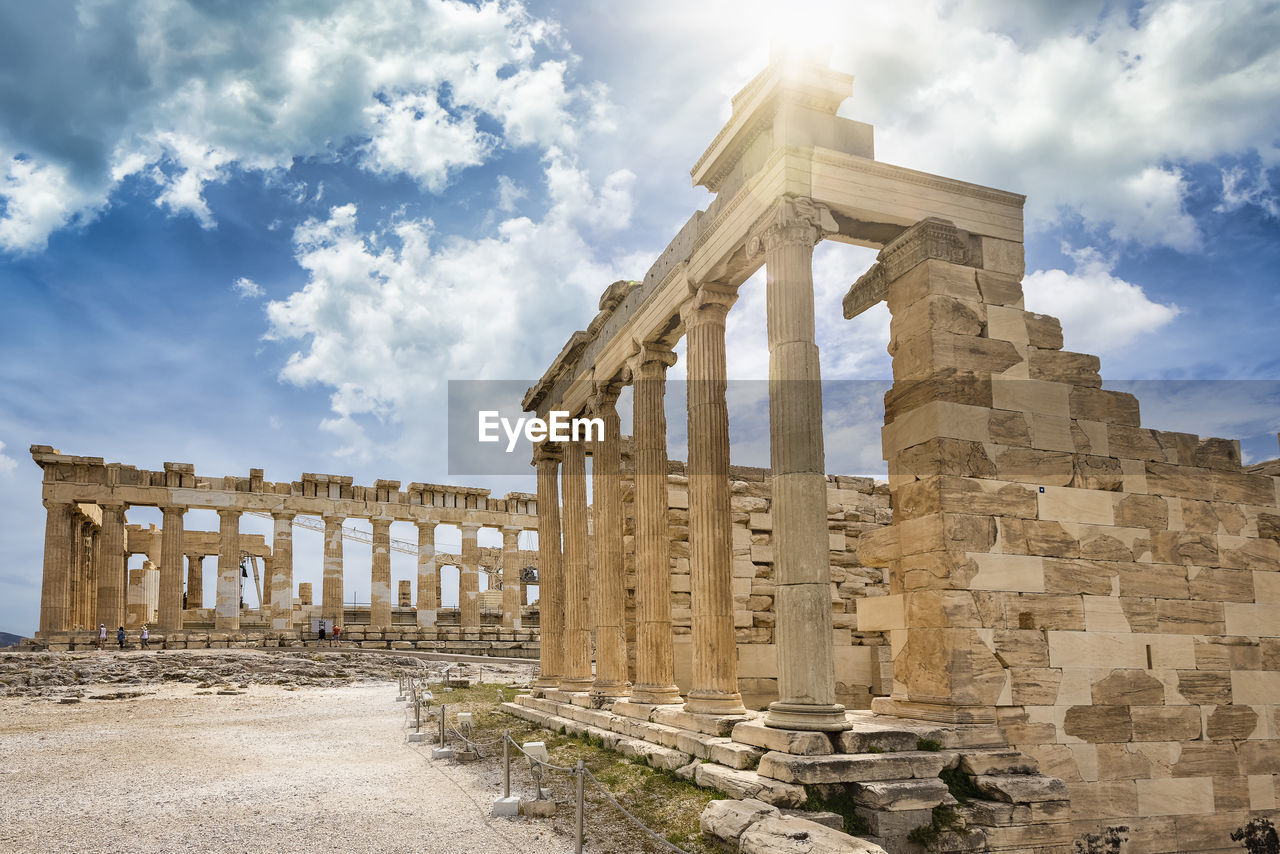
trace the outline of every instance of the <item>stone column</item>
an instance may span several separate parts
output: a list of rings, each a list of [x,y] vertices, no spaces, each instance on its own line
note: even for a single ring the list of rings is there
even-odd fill
[[[468,523],[460,525],[461,535],[461,563],[459,581],[459,603],[460,627],[464,629],[477,629],[481,626],[479,592],[479,577],[477,533],[480,526]]]
[[[68,584],[67,588],[65,624],[67,631],[74,631],[81,622],[79,614],[79,599],[83,592],[82,569],[83,546],[82,531],[82,521],[79,517],[78,508],[73,503],[69,524]]]
[[[836,230],[829,211],[807,198],[785,197],[776,204],[750,248],[765,253],[767,326],[770,357],[770,412],[772,505],[776,592],[775,600],[780,699],[770,705],[766,725],[788,729],[832,731],[848,728],[843,707],[835,702],[829,554],[819,357],[815,336],[812,252],[823,231]]]
[[[507,526],[502,529],[503,536],[502,575],[502,627],[512,629],[519,629],[521,620],[520,583],[520,572],[518,548],[518,540],[521,529],[515,526]]]
[[[538,537],[539,562],[539,630],[540,644],[539,673],[536,686],[543,689],[557,687],[563,671],[563,582],[561,572],[561,545],[560,504],[558,478],[561,451],[559,447],[545,442],[536,446],[533,459],[537,472]]]
[[[187,595],[186,608],[191,609],[197,609],[203,607],[203,562],[205,555],[194,552],[187,555],[188,566],[187,579]]]
[[[44,546],[43,576],[39,630],[42,635],[68,630],[69,600],[71,589],[72,555],[72,503],[67,501],[44,500],[44,504],[47,510]]]
[[[219,509],[220,527],[220,541],[214,627],[215,631],[238,631],[240,624],[240,596],[241,580],[239,530],[239,522],[242,511],[237,509]]]
[[[627,678],[626,647],[624,628],[625,582],[623,564],[623,536],[620,475],[621,457],[621,429],[616,404],[621,388],[620,383],[597,383],[592,402],[593,414],[604,421],[603,440],[593,445],[592,479],[594,514],[594,537],[596,564],[591,575],[595,603],[596,669],[592,692],[602,696],[626,696],[630,688]]]
[[[292,549],[294,512],[278,511],[272,513],[273,522],[272,571],[269,599],[271,603],[271,628],[277,631],[287,631],[293,628],[293,572]]]
[[[691,589],[692,599],[692,673],[685,709],[692,713],[728,715],[745,713],[738,687],[737,651],[734,618],[729,470],[730,458],[726,381],[725,316],[737,297],[736,290],[702,284],[681,311],[686,330],[688,383],[687,395],[689,451],[688,461]]]
[[[125,553],[125,514],[126,506],[122,503],[100,503],[102,514],[102,534],[96,622],[106,625],[109,631],[124,624],[125,618],[127,583],[127,559]]]
[[[343,541],[342,528],[345,516],[324,516],[325,534],[321,604],[321,619],[333,619],[333,625],[340,626],[344,624],[343,601]]]
[[[666,369],[675,362],[675,354],[659,345],[645,344],[629,363],[634,385],[633,423],[635,467],[637,649],[636,654],[636,683],[630,696],[634,703],[668,704],[681,702],[674,676],[674,663],[669,552],[666,429],[664,407]]]
[[[591,647],[588,594],[589,556],[585,460],[585,446],[580,440],[564,444],[563,480],[564,546],[564,671],[559,686],[566,691],[587,691],[592,686]]]
[[[99,582],[101,571],[101,529],[99,525],[90,531],[90,545],[87,557],[88,563],[88,584],[84,603],[83,618],[86,628],[95,629],[97,624],[96,615]]]
[[[408,579],[403,579],[398,582],[398,590],[397,607],[402,608],[408,608],[412,607],[412,596],[411,583]]]
[[[391,522],[390,518],[373,518],[372,522],[373,534],[371,578],[371,598],[370,624],[372,628],[387,630],[392,626],[392,617],[390,547],[389,527]]]
[[[435,546],[435,531],[436,523],[432,521],[416,522],[418,533],[417,577],[417,622],[420,627],[435,627],[437,618],[437,613],[440,607],[439,586],[439,569],[437,565]]]
[[[160,632],[174,632],[182,630],[182,588],[184,517],[187,508],[182,506],[161,507],[163,520],[161,558],[159,577],[158,628]]]

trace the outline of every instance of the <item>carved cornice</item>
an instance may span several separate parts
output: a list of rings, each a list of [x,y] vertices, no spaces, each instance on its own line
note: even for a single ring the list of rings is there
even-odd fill
[[[747,242],[748,257],[754,257],[763,252],[769,252],[783,245],[803,245],[812,247],[827,234],[838,232],[838,227],[827,206],[817,202],[808,197],[787,194],[781,197],[776,202],[756,224]]]
[[[842,302],[845,319],[851,319],[885,298],[890,284],[922,262],[932,259],[970,266],[981,267],[980,257],[975,258],[969,250],[967,234],[945,219],[932,217],[922,220],[909,228],[882,249],[877,256],[877,262],[850,287]]]
[[[894,180],[939,190],[952,194],[965,196],[1006,205],[1013,204],[1021,208],[1025,202],[1027,196],[940,176],[828,149],[814,149],[812,156],[813,162],[844,168],[849,168],[852,161],[859,170],[883,176]]]

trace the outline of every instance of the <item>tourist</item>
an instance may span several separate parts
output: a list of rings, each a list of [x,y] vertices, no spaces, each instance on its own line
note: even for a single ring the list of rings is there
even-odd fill
[[[97,649],[102,651],[105,647],[105,642],[107,635],[107,631],[104,624],[100,624],[97,642]]]
[[[337,624],[333,628],[331,645],[336,645],[339,640],[340,628]]]
[[[326,639],[326,631],[323,620],[319,623],[318,636],[318,646],[323,646]]]
[[[149,631],[148,627],[145,623],[141,630],[140,643],[141,649],[149,649],[148,643],[149,637]]]
[[[120,650],[124,649],[126,634],[123,626],[119,626],[117,632],[117,639]]]

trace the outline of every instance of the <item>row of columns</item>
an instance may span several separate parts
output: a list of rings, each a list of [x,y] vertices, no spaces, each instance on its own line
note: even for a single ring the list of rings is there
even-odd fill
[[[597,379],[589,409],[605,423],[603,440],[592,443],[595,508],[595,567],[588,557],[584,443],[540,444],[534,458],[538,481],[539,535],[543,601],[540,687],[628,697],[635,703],[670,704],[682,702],[674,677],[668,514],[665,397],[666,371],[676,355],[660,341],[641,342],[627,366],[634,396],[636,619],[636,684],[629,686],[621,630],[623,553],[619,476],[620,432],[615,405],[623,376]],[[765,722],[773,727],[806,730],[846,729],[844,709],[835,700],[820,372],[813,316],[812,252],[831,216],[808,199],[780,200],[750,241],[749,253],[764,251],[770,363],[770,417],[779,700],[771,705]],[[692,668],[685,710],[697,714],[742,714],[733,617],[728,415],[725,333],[727,313],[736,299],[736,287],[697,283],[681,310],[688,358],[689,520],[692,614]],[[587,597],[596,602],[596,667],[591,668]]]
[[[101,531],[83,533],[84,523],[76,523],[74,502],[46,501],[47,512],[40,633],[59,632],[96,622],[124,626],[128,590],[124,504],[103,503]],[[184,517],[187,507],[177,505],[161,507],[163,519],[159,565],[158,632],[182,630]],[[234,632],[240,628],[240,509],[219,509],[219,544],[214,629]],[[272,630],[292,629],[293,578],[292,529],[295,512],[274,512],[273,519],[272,560],[266,590]],[[325,532],[321,616],[343,624],[343,516],[324,516]],[[371,626],[391,627],[390,518],[373,518],[373,554],[371,572]],[[435,551],[435,522],[419,522],[418,526],[418,621],[423,626],[435,626],[441,600],[441,586]],[[460,623],[465,627],[480,626],[478,525],[462,525],[462,562],[460,577]],[[520,628],[520,569],[518,565],[518,526],[503,527],[503,628]],[[203,599],[203,553],[187,553],[187,607],[199,607]]]

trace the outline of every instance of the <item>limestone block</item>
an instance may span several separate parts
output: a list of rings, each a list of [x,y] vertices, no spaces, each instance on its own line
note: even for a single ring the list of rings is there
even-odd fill
[[[1090,743],[1104,743],[1127,742],[1132,739],[1132,722],[1128,706],[1073,706],[1066,709],[1063,719],[1063,730],[1066,734]]]
[[[1028,358],[1031,379],[1052,381],[1076,387],[1097,388],[1101,386],[1101,380],[1099,375],[1100,361],[1097,356],[1060,350],[1049,350],[1031,349]]]
[[[932,809],[916,810],[884,811],[855,806],[854,811],[866,824],[870,835],[879,839],[889,846],[889,851],[906,851],[906,848],[895,848],[889,840],[905,837],[918,827],[930,825],[932,821]]]
[[[990,237],[981,237],[982,269],[991,273],[1010,275],[1019,279],[1025,274],[1024,248],[1022,243]]]
[[[892,314],[898,314],[917,301],[931,294],[939,295],[978,303],[987,302],[979,290],[976,272],[973,268],[949,263],[934,259],[929,259],[917,265],[894,281],[886,297]],[[1011,295],[1011,288],[1018,285],[1008,277],[992,277],[1001,279],[1006,297]],[[993,290],[1000,287],[993,282]]]
[[[1119,598],[1107,596],[1083,595],[1082,600],[1084,610],[1086,631],[1093,632],[1121,633],[1130,631],[1131,627],[1123,610]]]
[[[1130,634],[1094,632],[1090,633],[1050,631],[1048,636],[1050,667],[1103,667],[1144,669],[1147,665],[1146,648],[1139,637]]]
[[[1280,700],[1280,671],[1232,671],[1230,675],[1231,701],[1236,704],[1249,705],[1276,705]]]
[[[906,628],[905,603],[902,594],[888,596],[874,597],[859,600],[857,614],[859,631],[884,631]]]
[[[1104,677],[1094,681],[1091,687],[1091,695],[1093,703],[1099,705],[1148,706],[1161,704],[1164,697],[1164,687],[1162,682],[1143,670],[1117,669],[1109,672]]]
[[[850,786],[850,797],[857,804],[874,809],[893,811],[931,809],[936,806],[957,803],[944,782],[939,778],[896,781],[857,783]]]
[[[1107,425],[1103,422],[1072,418],[1072,433],[1077,453],[1110,458],[1109,446],[1107,440]]]
[[[1133,737],[1135,742],[1160,741],[1190,741],[1200,737],[1202,728],[1201,713],[1199,707],[1193,706],[1133,706],[1130,711],[1133,724]]]
[[[1226,672],[1195,670],[1176,670],[1175,674],[1176,678],[1175,692],[1186,702],[1193,704],[1211,705],[1231,702],[1236,693],[1233,687],[1234,675]],[[1245,686],[1245,696],[1251,696],[1250,688]],[[1240,702],[1250,702],[1241,698]]]
[[[1064,416],[1056,416],[1037,413],[1032,413],[1027,417],[1030,424],[1031,447],[1039,449],[1071,452],[1075,451],[1075,440],[1072,434],[1070,419]]]
[[[999,590],[1036,593],[1044,591],[1044,571],[1043,558],[1035,556],[973,553],[968,556],[977,565],[977,572],[970,581],[970,587],[975,590]]]
[[[755,798],[780,807],[800,807],[807,797],[803,786],[787,783],[761,775],[753,771],[733,769],[711,763],[702,763],[696,767],[695,780],[700,787],[715,789],[738,798]]]
[[[1075,466],[1072,454],[1065,451],[1051,451],[1032,448],[1008,448],[1004,449],[993,449],[989,453],[995,464],[996,475],[1000,480],[1048,486],[1070,486],[1075,476]],[[1023,511],[1012,513],[1006,511],[1003,515],[1015,515],[1025,518],[1035,518],[1033,509],[1029,512]],[[1029,497],[1034,501],[1034,491],[1024,487]]]
[[[1028,313],[1022,310],[1004,306],[986,306],[987,320],[987,336],[994,339],[1004,340],[1019,344],[1026,345],[1030,342],[1027,324]]]
[[[1015,775],[981,775],[973,778],[974,785],[990,799],[1008,803],[1024,803],[1065,800],[1069,797],[1066,784],[1060,779],[1033,774],[1019,774]]]
[[[893,780],[934,778],[945,768],[957,760],[957,754],[950,752],[910,751],[898,753],[874,754],[840,754],[828,756],[798,756],[772,751],[761,757],[758,771],[761,775],[792,783],[811,784],[818,783],[871,782]]]
[[[1070,404],[1072,385],[1038,379],[1027,379],[992,377],[991,384],[992,408],[1053,416],[1066,419],[1072,417]]]
[[[767,817],[776,817],[781,815],[777,808],[756,799],[744,800],[716,800],[710,801],[699,816],[699,824],[702,832],[726,841],[736,842],[743,832],[752,825]]]
[[[1110,562],[1083,560],[1044,559],[1043,563],[1044,573],[1044,591],[1048,593],[1085,594],[1108,596],[1112,594],[1118,586],[1116,569]]]
[[[1255,811],[1261,810],[1272,811],[1276,809],[1277,805],[1274,782],[1275,776],[1271,774],[1263,775],[1248,775],[1247,781],[1249,796],[1249,804],[1248,809]]]
[[[812,821],[790,817],[765,818],[753,825],[741,835],[739,851],[743,854],[885,854],[884,849],[872,842],[843,833]]]
[[[1249,604],[1233,602],[1227,602],[1223,605],[1225,616],[1225,634],[1258,637],[1280,637],[1280,604],[1269,603],[1257,604]],[[1203,632],[1208,635],[1213,632]]]
[[[1194,566],[1189,572],[1189,594],[1195,599],[1226,602],[1227,634],[1254,634],[1250,632],[1235,632],[1231,630],[1231,603],[1253,603],[1256,595],[1254,587],[1255,572],[1243,569],[1202,569]]]
[[[1039,519],[1044,520],[1063,521],[1102,525],[1114,525],[1114,513],[1115,493],[1103,491],[1056,487],[1045,487],[1043,492],[1038,494]]]
[[[1202,815],[1214,812],[1213,781],[1208,778],[1190,778],[1186,779],[1149,779],[1136,781],[1138,816],[1187,815]]]
[[[1220,635],[1224,633],[1224,603],[1166,600],[1157,600],[1157,617],[1162,631],[1202,635]],[[1273,626],[1270,630],[1273,634],[1277,630]]]
[[[1017,750],[999,749],[985,751],[965,752],[960,759],[960,770],[971,776],[1012,775],[1026,775],[1035,774],[1039,771],[1038,764],[1035,759]]]

